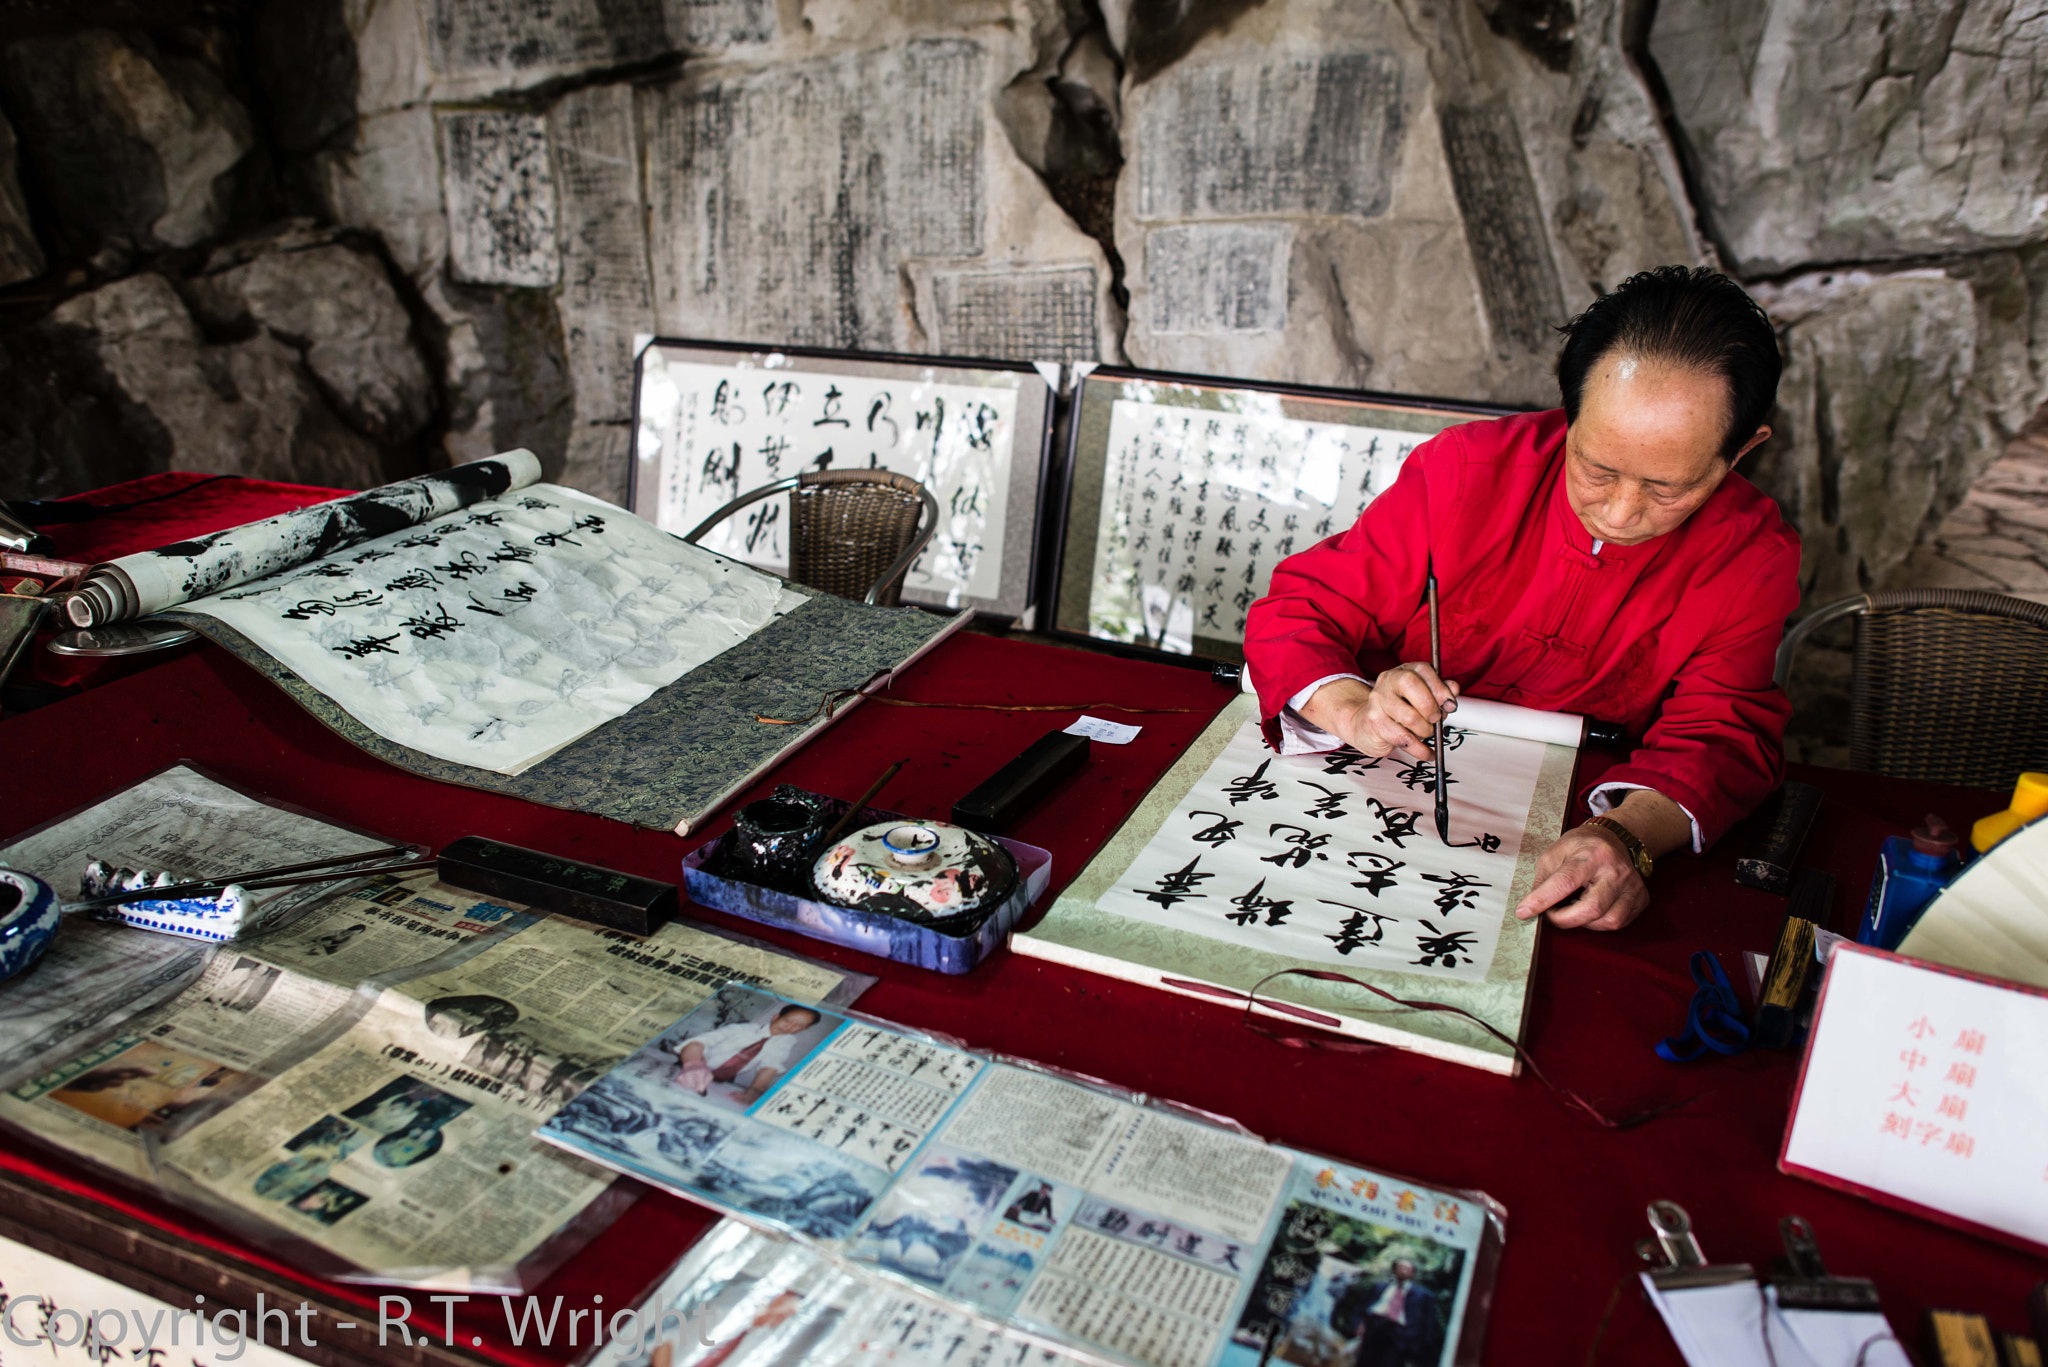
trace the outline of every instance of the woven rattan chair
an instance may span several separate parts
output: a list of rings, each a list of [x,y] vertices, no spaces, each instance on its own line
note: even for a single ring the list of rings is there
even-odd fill
[[[875,605],[897,606],[907,570],[935,533],[939,515],[938,502],[918,480],[880,468],[806,472],[755,488],[716,511],[683,538],[693,544],[736,511],[786,491],[790,493],[790,578],[808,587]]]
[[[1857,595],[1820,608],[1786,633],[1777,657],[1775,675],[1780,688],[1789,681],[1795,650],[1816,629],[1849,616],[1857,619],[1852,681],[1851,766],[1897,777],[2007,790],[2021,771],[2048,769],[2048,606],[1986,591],[1911,589]]]

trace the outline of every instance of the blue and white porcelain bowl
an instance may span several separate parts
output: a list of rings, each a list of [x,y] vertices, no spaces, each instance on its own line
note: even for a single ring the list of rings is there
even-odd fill
[[[10,978],[26,969],[42,955],[56,934],[60,920],[59,903],[54,889],[43,881],[20,871],[0,868],[0,981]]]

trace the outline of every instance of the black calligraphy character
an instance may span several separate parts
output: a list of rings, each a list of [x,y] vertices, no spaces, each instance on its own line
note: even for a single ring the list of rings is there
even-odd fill
[[[1220,624],[1216,617],[1220,607],[1217,603],[1211,602],[1205,605],[1200,625],[1206,627],[1215,627],[1220,630]]]
[[[1347,955],[1357,948],[1383,943],[1387,922],[1398,922],[1398,918],[1326,899],[1317,899],[1328,905],[1337,906],[1352,913],[1340,925],[1338,934],[1323,937],[1332,942],[1338,953]]]
[[[440,540],[438,536],[425,533],[421,533],[406,538],[395,544],[401,549],[430,548],[437,548]]]
[[[471,576],[488,572],[488,565],[477,557],[474,552],[465,550],[460,556],[448,563],[437,565],[433,567],[460,582]]]
[[[1321,756],[1325,766],[1323,772],[1327,775],[1341,776],[1350,773],[1360,773],[1379,768],[1385,757],[1367,757],[1349,747],[1344,747]]]
[[[1197,1256],[1197,1250],[1204,1240],[1200,1234],[1190,1231],[1185,1233],[1174,1242],[1177,1250],[1186,1256],[1193,1257]]]
[[[1435,905],[1441,913],[1474,909],[1478,895],[1477,889],[1487,888],[1493,885],[1475,879],[1468,875],[1455,872],[1449,875],[1423,874],[1424,880],[1442,885],[1442,889],[1435,897]]]
[[[1386,889],[1397,886],[1395,871],[1405,867],[1405,863],[1384,855],[1365,851],[1355,851],[1347,853],[1347,861],[1362,880],[1353,882],[1352,887],[1362,888],[1376,898]]]
[[[488,555],[489,560],[496,563],[521,563],[534,559],[536,553],[529,548],[516,546],[508,540],[501,541],[501,549]]]
[[[1277,783],[1264,777],[1271,762],[1268,758],[1251,775],[1241,775],[1231,779],[1222,791],[1233,807],[1256,797],[1271,801],[1278,797]]]
[[[1422,956],[1411,963],[1427,966],[1456,967],[1461,954],[1466,964],[1473,962],[1470,950],[1478,932],[1466,930],[1447,932],[1441,931],[1430,921],[1423,919],[1419,923],[1433,933],[1418,937],[1416,948]]]
[[[822,471],[830,466],[834,458],[834,450],[828,447],[817,457],[811,463],[808,468],[815,471]]]
[[[339,578],[351,577],[353,571],[346,566],[336,565],[322,565],[312,567],[307,570],[306,575],[314,577]]]
[[[352,557],[354,564],[366,564],[392,556],[392,552],[373,550],[366,550]]]
[[[1207,896],[1193,890],[1200,882],[1213,877],[1211,873],[1197,870],[1199,856],[1181,869],[1161,876],[1154,891],[1132,890],[1150,901],[1168,908],[1183,900]]]
[[[1262,506],[1247,525],[1245,530],[1252,531],[1270,531],[1267,521],[1267,509]]]
[[[398,654],[389,643],[397,639],[397,633],[382,637],[370,637],[352,641],[348,645],[329,648],[350,658],[360,659],[374,653]]]
[[[575,539],[572,533],[580,528],[573,526],[565,531],[539,534],[534,539],[535,545],[551,548],[564,543],[580,547],[583,543]]]
[[[1236,510],[1233,506],[1225,509],[1221,519],[1218,524],[1218,530],[1234,532],[1238,530],[1236,519]]]
[[[517,506],[524,510],[533,512],[546,511],[553,509],[555,505],[537,497],[529,496],[521,499]]]
[[[779,523],[782,506],[780,502],[771,502],[763,505],[745,519],[744,546],[751,555],[761,543],[766,542],[771,555],[779,555],[779,533],[775,530]]]
[[[466,525],[477,526],[498,527],[506,514],[500,512],[471,512],[464,517]]]
[[[1237,1260],[1240,1250],[1240,1245],[1233,1243],[1227,1245],[1220,1259],[1221,1264],[1235,1270],[1242,1270]]]
[[[841,401],[845,395],[834,385],[828,384],[828,389],[824,397],[821,418],[814,421],[813,426],[836,425],[850,428],[850,421],[840,415]]]
[[[1262,912],[1267,918],[1264,924],[1269,927],[1283,924],[1291,913],[1293,904],[1291,899],[1271,899],[1263,895],[1264,878],[1249,890],[1229,900],[1241,910],[1225,914],[1226,918],[1241,926],[1255,923]]]
[[[1444,729],[1444,740],[1443,747],[1446,752],[1456,751],[1461,747],[1469,734],[1469,730],[1446,725]]]
[[[699,493],[708,488],[721,491],[727,499],[736,498],[739,492],[741,451],[741,443],[735,442],[729,446],[715,445],[707,449],[700,471]]]
[[[953,516],[984,517],[986,513],[979,481],[974,481],[955,489],[950,500],[950,509]]]
[[[780,436],[770,435],[758,452],[764,459],[768,473],[771,479],[780,477],[780,465],[782,457],[789,452],[789,443]]]
[[[976,450],[991,451],[995,434],[998,415],[994,408],[984,403],[977,406],[966,439],[969,446]]]
[[[1454,843],[1451,848],[1477,848],[1484,852],[1494,852],[1500,849],[1502,841],[1497,835],[1483,833],[1471,841]]]
[[[1191,818],[1213,817],[1215,823],[1192,835],[1195,841],[1213,845],[1220,845],[1234,839],[1236,830],[1242,825],[1242,821],[1229,819],[1222,814],[1208,811],[1189,812]]]
[[[308,620],[315,615],[332,616],[336,613],[335,605],[321,600],[302,600],[294,607],[285,611],[282,615],[283,619],[299,621]]]
[[[720,380],[714,392],[710,413],[712,418],[725,426],[745,421],[745,410],[736,402],[737,391],[730,381]]]
[[[488,615],[501,617],[505,615],[500,611],[485,605],[477,599],[473,591],[467,594],[470,610],[480,612]]]
[[[768,417],[784,417],[790,404],[800,392],[800,388],[794,381],[771,382],[763,388],[764,411]]]
[[[419,639],[437,639],[454,631],[461,625],[459,620],[448,614],[442,604],[436,601],[436,615],[418,614],[403,623],[413,637]]]
[[[505,739],[505,722],[501,719],[492,718],[472,732],[471,741],[496,741]]]
[[[1393,844],[1397,849],[1405,849],[1404,840],[1419,835],[1416,826],[1423,813],[1388,808],[1377,799],[1368,797],[1367,803],[1373,814],[1382,823],[1382,831],[1371,838],[1376,842]]]
[[[333,600],[336,606],[347,607],[364,607],[380,605],[383,600],[382,596],[369,589],[361,589],[350,593],[339,595]]]
[[[891,433],[888,444],[892,447],[900,443],[900,425],[888,413],[893,397],[886,391],[879,394],[870,407],[866,421],[867,430],[872,434],[876,432],[878,423],[890,427]]]
[[[1311,818],[1338,819],[1347,815],[1343,805],[1351,795],[1339,790],[1335,790],[1309,780],[1298,780],[1305,785],[1319,790],[1324,796],[1312,800],[1312,805],[1304,815]]]
[[[1398,771],[1396,776],[1408,789],[1433,794],[1437,789],[1438,769],[1435,763],[1425,760],[1416,762]],[[1457,784],[1459,780],[1455,778],[1446,778],[1442,780],[1446,787]]]
[[[538,587],[521,580],[515,587],[504,589],[499,596],[506,600],[521,603],[529,602],[538,591]]]
[[[1275,835],[1280,830],[1285,829],[1295,833],[1286,838],[1291,848],[1274,855],[1261,857],[1261,861],[1285,867],[1290,864],[1298,870],[1314,860],[1327,860],[1328,856],[1320,849],[1334,837],[1329,833],[1313,834],[1305,828],[1279,822],[1269,827],[1269,836]]]
[[[423,568],[415,568],[404,573],[384,586],[385,592],[394,592],[426,589],[439,586],[440,580],[428,570]]]

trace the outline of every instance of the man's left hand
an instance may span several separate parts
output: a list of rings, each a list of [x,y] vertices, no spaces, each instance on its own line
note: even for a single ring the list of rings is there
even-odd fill
[[[1514,912],[1523,921],[1543,913],[1559,929],[1584,927],[1596,930],[1617,930],[1632,922],[1649,904],[1649,891],[1620,838],[1599,826],[1582,826],[1567,832],[1538,858],[1535,887]]]

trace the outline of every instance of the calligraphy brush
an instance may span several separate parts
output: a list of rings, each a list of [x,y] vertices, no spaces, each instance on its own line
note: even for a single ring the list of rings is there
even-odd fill
[[[1447,847],[1449,819],[1447,787],[1448,781],[1442,708],[1440,706],[1434,728],[1434,746],[1436,765],[1435,800],[1435,823],[1441,840]],[[1429,620],[1431,669],[1441,677],[1439,601],[1438,581],[1434,573],[1432,560],[1429,565],[1426,582]]]
[[[907,758],[898,761],[884,771],[861,797],[852,803],[847,810],[828,831],[817,848],[828,849],[838,837],[855,818],[900,771],[908,763]]]
[[[64,904],[64,912],[98,909],[132,902],[174,900],[217,895],[230,885],[238,885],[249,891],[336,881],[385,873],[434,867],[437,861],[428,858],[368,867],[346,867],[397,854],[415,854],[413,847],[400,845],[300,863],[188,881],[180,884],[121,890]],[[309,874],[305,871],[319,869],[333,870],[325,873]]]

